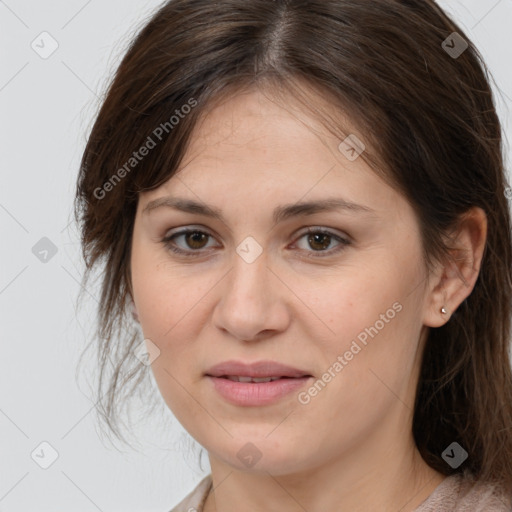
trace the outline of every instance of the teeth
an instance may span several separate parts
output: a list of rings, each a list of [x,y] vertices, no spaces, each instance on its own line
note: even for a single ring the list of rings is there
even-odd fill
[[[253,382],[256,383],[263,383],[277,380],[281,378],[282,377],[277,377],[257,378],[253,378],[245,376],[227,376],[228,379],[234,381],[245,383]]]
[[[245,383],[250,382],[253,380],[249,377],[235,377],[235,380],[236,378],[239,382],[243,382]]]

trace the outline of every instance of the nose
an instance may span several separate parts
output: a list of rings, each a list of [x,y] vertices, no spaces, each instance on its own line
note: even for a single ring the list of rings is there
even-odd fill
[[[265,250],[258,258],[250,263],[235,253],[233,259],[233,266],[222,281],[218,291],[220,297],[213,314],[213,322],[216,327],[227,332],[236,339],[246,341],[262,339],[285,330],[290,322],[290,315],[286,298],[286,293],[291,293],[272,269],[268,267],[268,260]]]

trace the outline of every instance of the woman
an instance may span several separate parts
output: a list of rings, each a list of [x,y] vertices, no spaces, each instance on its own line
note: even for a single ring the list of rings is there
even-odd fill
[[[119,382],[136,382],[150,368],[165,402],[183,426],[207,450],[212,471],[173,511],[349,511],[512,510],[512,381],[509,351],[511,291],[511,240],[500,126],[483,61],[465,34],[432,0],[360,0],[172,0],[163,5],[136,37],[112,81],[83,154],[76,204],[88,272],[102,263],[104,269],[98,331],[103,372],[98,391],[103,395],[107,363],[114,360],[104,417],[116,432],[116,408],[124,399]],[[129,311],[140,325],[125,326]]]

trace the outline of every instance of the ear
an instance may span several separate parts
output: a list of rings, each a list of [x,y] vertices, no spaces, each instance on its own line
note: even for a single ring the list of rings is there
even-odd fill
[[[133,319],[138,323],[140,323],[137,309],[131,296],[130,295],[128,301],[131,314]]]
[[[449,261],[443,264],[440,263],[431,278],[423,321],[426,326],[433,327],[439,327],[445,324],[453,313],[459,306],[472,292],[479,274],[487,237],[487,218],[485,212],[480,207],[473,207],[462,215],[451,241],[451,247]],[[448,313],[444,314],[440,311],[444,307]]]
[[[140,323],[138,313],[135,305],[133,299],[133,291],[131,275],[131,261],[129,257],[125,269],[125,278],[128,290],[128,297],[127,301],[129,306],[132,317],[137,323]]]

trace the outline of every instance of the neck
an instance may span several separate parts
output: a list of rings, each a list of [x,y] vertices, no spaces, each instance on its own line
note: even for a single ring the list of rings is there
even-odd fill
[[[274,475],[269,472],[251,473],[239,471],[210,455],[210,462],[212,471],[213,489],[205,502],[204,512],[233,512],[246,509],[249,503],[251,512],[294,512],[330,510],[361,512],[370,510],[412,512],[429,496],[445,477],[428,466],[414,447],[413,457],[389,457],[385,463],[380,465],[370,458],[358,460],[349,455],[341,461],[336,461],[310,470],[292,474]]]

